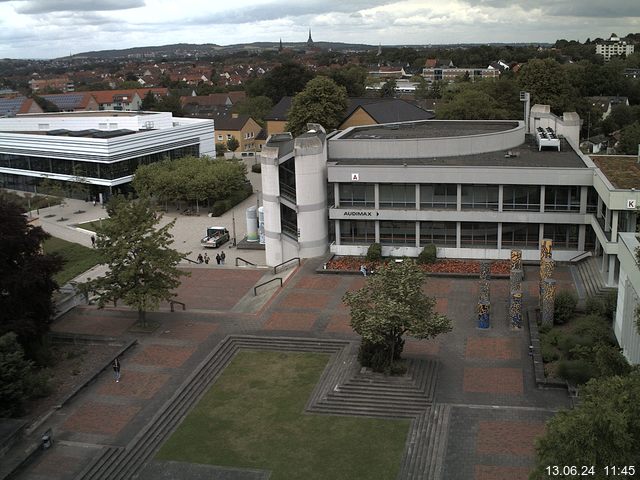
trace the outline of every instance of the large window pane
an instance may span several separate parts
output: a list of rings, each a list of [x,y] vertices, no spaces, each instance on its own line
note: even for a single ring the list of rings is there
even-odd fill
[[[497,185],[462,185],[462,209],[473,210],[471,209],[488,210],[498,210],[498,202],[499,194]]]
[[[420,186],[420,205],[421,209],[457,209],[457,184],[424,184]]]
[[[350,244],[370,244],[375,243],[375,222],[371,221],[360,221],[340,220],[340,240],[341,244],[349,245]]]
[[[505,185],[503,188],[503,210],[506,211],[522,210],[531,211],[539,211],[540,207],[540,186]]]
[[[416,239],[415,236],[415,222],[403,221],[380,221],[380,243],[384,245],[400,245],[415,246]]]
[[[580,207],[580,186],[545,186],[545,211],[579,211]]]
[[[416,204],[415,195],[415,184],[380,184],[379,188],[380,200],[380,208],[415,209]]]
[[[456,246],[456,222],[430,222],[420,222],[420,245],[423,246],[430,244],[434,244],[438,246]]]
[[[497,241],[498,223],[469,222],[461,222],[461,247],[468,247],[479,246],[493,248],[497,248]]]
[[[544,229],[544,237],[552,239],[553,243],[553,248],[560,249],[577,249],[578,245],[578,225],[556,224],[545,224]]]
[[[374,197],[375,193],[373,184],[340,184],[339,187],[340,203],[340,207],[354,206],[355,207],[366,207],[373,208],[375,205],[375,201]]]
[[[539,244],[539,224],[532,224],[504,223],[502,225],[502,248],[515,247],[522,247],[537,248]]]

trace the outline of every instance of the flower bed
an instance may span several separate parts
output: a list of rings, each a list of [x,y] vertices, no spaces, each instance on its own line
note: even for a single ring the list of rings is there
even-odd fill
[[[419,265],[425,272],[432,273],[471,275],[475,274],[479,275],[481,261],[475,260],[443,259],[438,259],[434,264]],[[364,264],[369,271],[378,269],[382,263],[393,260],[391,257],[378,262],[370,262],[362,257],[350,256],[336,256],[327,262],[327,270],[350,271],[359,271],[360,266]],[[491,273],[494,275],[508,275],[510,271],[510,262],[507,260],[495,260],[491,262]]]

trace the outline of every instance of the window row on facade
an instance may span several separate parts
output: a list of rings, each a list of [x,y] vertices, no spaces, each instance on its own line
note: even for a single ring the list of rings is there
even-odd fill
[[[444,209],[457,210],[459,202],[462,210],[500,210],[500,187],[496,185],[460,185],[460,198],[458,198],[458,184],[386,184],[380,183],[378,187],[378,206],[382,209]],[[541,186],[525,185],[503,185],[502,211],[541,211],[541,200],[545,211],[579,212],[581,201],[581,186],[546,186],[543,195]],[[347,207],[376,208],[375,184],[351,183],[353,184],[339,184],[337,206],[342,208]],[[586,202],[588,214],[596,212],[598,203],[596,190],[589,186]]]
[[[120,161],[110,163],[92,162],[44,157],[26,156],[0,153],[0,167],[54,174],[59,174],[112,180],[133,175],[138,166],[145,165],[168,159],[175,159],[187,156],[199,156],[199,145],[194,145],[169,150],[157,153],[139,156]]]
[[[410,221],[379,221],[379,242],[383,245],[406,246],[423,246],[431,244],[441,247],[455,248],[458,243],[458,223],[460,224],[460,247],[465,248],[473,247],[498,248],[498,239],[500,235],[502,248],[518,247],[534,249],[538,248],[541,233],[539,224],[529,223],[454,222]],[[376,242],[376,221],[340,220],[339,228],[340,234],[339,242],[343,245],[366,245]],[[542,234],[544,238],[551,238],[554,242],[554,248],[574,250],[578,249],[579,226],[563,224],[544,224]],[[586,226],[585,248],[592,248],[595,244],[595,234],[590,226]]]

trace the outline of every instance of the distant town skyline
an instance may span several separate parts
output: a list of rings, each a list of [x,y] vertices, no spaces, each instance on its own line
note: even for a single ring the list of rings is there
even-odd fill
[[[182,2],[171,0],[0,0],[0,58],[54,58],[82,52],[183,43],[231,45],[261,41],[306,42],[310,27],[315,41],[394,45],[413,44],[498,43],[553,42],[559,39],[584,41],[588,38],[607,37],[614,32],[621,36],[640,31],[640,0],[610,0],[606,2],[590,0],[453,0],[446,2],[431,0],[416,1],[354,0],[348,2],[329,0],[307,0],[300,2],[277,0],[237,0],[233,2],[212,2],[208,0],[189,0]]]

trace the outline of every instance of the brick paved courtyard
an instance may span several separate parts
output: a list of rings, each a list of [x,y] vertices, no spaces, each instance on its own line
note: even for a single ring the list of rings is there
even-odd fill
[[[165,308],[149,317],[160,325],[152,333],[140,334],[129,330],[136,320],[136,313],[122,308],[98,310],[93,307],[77,308],[52,325],[55,331],[137,339],[138,343],[122,357],[122,382],[116,384],[108,368],[74,400],[54,415],[51,420],[58,443],[20,475],[19,479],[72,479],[102,445],[125,446],[151,419],[194,369],[226,335],[237,333],[358,340],[350,326],[349,309],[340,301],[345,292],[360,288],[366,280],[360,275],[321,275],[314,272],[320,260],[308,261],[256,312],[239,314],[230,312],[263,276],[264,271],[224,268],[193,268],[178,292],[178,299],[187,303],[187,310],[170,313]],[[411,358],[435,359],[439,361],[438,380],[434,395],[435,402],[452,405],[444,449],[444,467],[441,480],[526,480],[533,461],[535,439],[544,432],[544,423],[557,409],[568,406],[567,392],[538,390],[535,386],[526,330],[517,333],[509,329],[507,318],[507,280],[491,280],[492,321],[489,330],[476,329],[475,308],[479,286],[476,279],[436,277],[428,279],[424,290],[436,298],[436,310],[452,318],[455,330],[432,340],[406,339],[404,355]],[[535,303],[537,296],[537,278],[529,273],[524,283],[525,303]],[[562,288],[573,288],[569,273],[559,268],[557,277]]]

